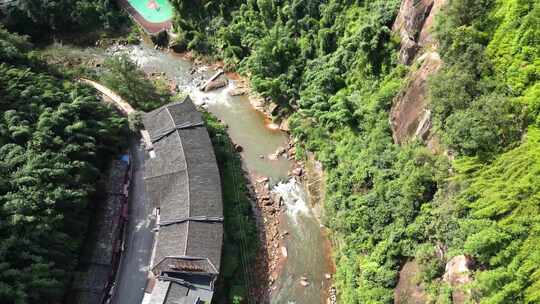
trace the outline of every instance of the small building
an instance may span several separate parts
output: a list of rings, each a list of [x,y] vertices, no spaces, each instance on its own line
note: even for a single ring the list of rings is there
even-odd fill
[[[148,157],[145,166],[145,182],[149,199],[157,210],[156,234],[151,264],[151,272],[155,278],[149,302],[153,304],[171,303],[194,304],[211,302],[214,290],[214,284],[218,276],[220,268],[223,237],[223,211],[220,176],[212,144],[201,116],[188,96],[185,101],[164,106],[144,115],[143,121],[153,144],[153,157]]]

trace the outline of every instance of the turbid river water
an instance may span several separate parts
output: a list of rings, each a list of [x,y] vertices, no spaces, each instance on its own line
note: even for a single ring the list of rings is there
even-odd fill
[[[325,302],[329,282],[324,275],[332,270],[328,257],[329,250],[327,241],[323,234],[319,223],[311,209],[303,185],[288,179],[288,172],[293,164],[287,159],[270,160],[266,156],[275,152],[277,148],[287,146],[287,135],[282,131],[269,128],[270,123],[263,114],[254,109],[246,96],[231,96],[227,93],[236,85],[231,80],[228,87],[208,93],[201,92],[196,86],[202,79],[211,76],[215,71],[211,68],[204,68],[193,76],[189,73],[193,68],[192,62],[171,54],[155,50],[145,45],[128,47],[129,56],[134,60],[147,72],[165,73],[168,78],[174,80],[181,90],[189,94],[196,104],[207,104],[208,110],[229,126],[228,131],[232,140],[243,147],[242,157],[244,166],[249,172],[269,177],[274,189],[282,195],[287,209],[280,222],[283,231],[287,231],[289,235],[285,242],[288,254],[271,294],[271,303],[317,304]],[[310,286],[302,286],[300,282],[303,277],[308,280]]]
[[[211,67],[192,75],[193,63],[179,56],[155,50],[146,44],[124,48],[119,52],[126,52],[147,72],[165,73],[168,78],[174,80],[181,90],[190,94],[195,103],[207,105],[208,110],[229,126],[228,132],[232,140],[243,147],[242,158],[245,169],[257,175],[269,177],[274,191],[279,192],[284,199],[286,209],[280,220],[281,231],[287,231],[288,235],[284,242],[287,252],[287,256],[277,280],[272,286],[271,303],[317,304],[326,302],[329,281],[325,277],[325,273],[331,273],[332,267],[329,257],[330,252],[329,243],[323,233],[318,220],[315,216],[303,185],[288,177],[288,173],[293,164],[285,158],[271,160],[266,156],[287,145],[287,135],[282,131],[269,128],[271,122],[261,113],[252,107],[247,96],[239,96],[233,97],[228,94],[235,86],[234,80],[230,82],[228,87],[208,93],[201,92],[196,86],[201,80],[210,76],[215,72]],[[98,62],[111,52],[93,48],[83,49],[55,45],[48,50],[49,54],[60,58],[69,57],[78,57]],[[311,284],[305,287],[300,284],[303,277]]]

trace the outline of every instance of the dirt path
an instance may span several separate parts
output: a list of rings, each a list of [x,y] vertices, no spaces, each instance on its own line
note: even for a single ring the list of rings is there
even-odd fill
[[[80,78],[81,82],[88,84],[95,88],[97,90],[111,99],[116,107],[123,113],[126,115],[128,115],[136,111],[134,109],[128,102],[127,103],[124,99],[108,88],[92,80],[84,78]]]
[[[132,106],[120,96],[108,88],[99,83],[89,79],[84,78],[80,78],[80,81],[89,85],[93,87],[98,91],[104,95],[108,97],[115,107],[125,115],[127,116],[137,111]],[[143,139],[147,150],[151,150],[153,147],[148,131],[144,130],[140,130],[141,135]]]

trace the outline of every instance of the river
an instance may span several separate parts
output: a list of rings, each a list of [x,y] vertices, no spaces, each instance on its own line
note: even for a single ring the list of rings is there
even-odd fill
[[[243,147],[241,154],[244,168],[253,175],[269,177],[274,192],[278,192],[283,198],[286,209],[280,216],[280,232],[287,232],[287,236],[280,245],[286,248],[287,256],[281,266],[281,271],[271,288],[270,303],[287,303],[309,304],[326,303],[330,281],[324,276],[328,273],[332,273],[333,266],[330,257],[330,246],[316,217],[303,185],[288,177],[288,173],[293,166],[292,162],[283,157],[273,161],[267,157],[276,151],[278,147],[286,147],[288,134],[270,127],[271,122],[260,112],[253,108],[247,96],[230,96],[229,92],[235,88],[236,82],[231,80],[227,87],[207,93],[201,92],[196,86],[216,71],[210,67],[199,67],[196,73],[191,73],[194,67],[193,63],[178,55],[155,50],[147,44],[119,49],[119,52],[126,52],[148,73],[165,73],[168,78],[174,80],[180,89],[189,94],[197,105],[205,104],[208,110],[228,125],[228,132],[232,140]],[[107,51],[97,48],[80,48],[58,45],[54,45],[47,50],[50,57],[57,57],[61,63],[66,58],[82,58],[91,62],[99,62],[106,56],[110,55],[111,49]],[[142,297],[142,290],[136,288],[133,292],[133,299]],[[302,278],[309,283],[308,287],[301,285]]]
[[[284,157],[274,160],[269,159],[268,155],[274,153],[278,147],[285,147],[287,143],[287,133],[268,127],[271,123],[263,114],[253,108],[247,96],[230,96],[229,91],[235,88],[235,82],[231,80],[227,87],[207,93],[200,92],[196,85],[216,71],[210,67],[199,67],[196,73],[191,73],[194,67],[192,62],[177,55],[156,50],[144,44],[139,46],[131,46],[127,48],[128,55],[134,60],[148,73],[165,73],[168,79],[174,80],[181,90],[189,94],[196,104],[206,104],[207,109],[228,126],[228,132],[233,142],[243,147],[241,154],[244,168],[251,174],[269,177],[273,190],[283,197],[286,209],[280,220],[281,231],[288,231],[288,237],[283,241],[288,253],[280,272],[272,287],[270,297],[271,303],[286,303],[309,304],[325,303],[330,282],[324,275],[331,272],[332,267],[329,257],[329,243],[324,235],[320,225],[312,210],[303,185],[287,176],[292,167],[293,163]],[[304,286],[299,282],[303,281],[309,282],[309,286]]]

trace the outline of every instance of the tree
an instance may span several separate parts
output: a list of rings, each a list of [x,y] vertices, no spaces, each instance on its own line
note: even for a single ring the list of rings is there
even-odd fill
[[[126,55],[108,57],[104,63],[106,70],[100,77],[102,82],[108,87],[117,93],[133,106],[138,109],[144,111],[150,111],[169,101],[170,95],[167,89],[158,91],[157,87],[147,79],[145,73]]]
[[[0,171],[0,298],[5,304],[20,303],[59,303],[63,297],[76,264],[81,244],[88,224],[89,206],[101,171],[107,167],[111,158],[123,147],[126,121],[97,98],[94,91],[59,74],[51,75],[48,66],[29,57],[26,52],[28,44],[21,37],[10,34],[0,28],[0,84]]]

